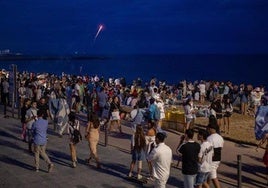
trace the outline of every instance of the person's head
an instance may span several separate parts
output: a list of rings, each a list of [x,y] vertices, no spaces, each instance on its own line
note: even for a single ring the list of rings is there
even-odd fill
[[[219,127],[217,123],[215,122],[210,122],[207,127],[210,134],[216,133],[219,129]]]
[[[152,104],[156,101],[155,100],[152,96],[152,98],[150,98],[150,104]]]
[[[156,135],[156,143],[159,144],[159,143],[163,143],[166,137],[166,134],[163,132],[158,132]]]
[[[189,139],[193,139],[194,133],[193,129],[187,129],[185,133],[185,134],[188,140]]]
[[[40,100],[40,104],[45,104],[46,102],[45,97],[41,97]]]
[[[27,99],[24,99],[24,106],[28,106],[31,105],[31,100],[29,98],[25,98]]]
[[[151,120],[149,120],[148,123],[148,129],[155,127],[155,122]]]
[[[37,108],[37,101],[32,101],[31,105],[33,108]]]
[[[198,140],[199,140],[203,141],[207,139],[208,135],[209,135],[207,131],[203,129],[200,129],[198,132]]]

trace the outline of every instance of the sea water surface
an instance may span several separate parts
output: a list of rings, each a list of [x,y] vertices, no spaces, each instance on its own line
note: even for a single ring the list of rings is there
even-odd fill
[[[139,77],[145,82],[148,82],[152,77],[156,77],[159,80],[167,81],[168,83],[175,84],[182,80],[192,81],[199,80],[231,81],[235,84],[245,83],[246,84],[252,84],[255,86],[262,86],[268,87],[268,55],[218,55],[214,54],[204,55],[182,55],[167,54],[163,55],[114,55],[100,56],[103,58],[81,59],[73,59],[45,60],[41,58],[33,60],[0,61],[0,67],[10,71],[10,64],[16,64],[19,72],[24,71],[39,73],[46,72],[61,75],[62,73],[78,75],[88,75],[93,76],[95,75],[107,77],[118,78],[122,77],[126,78],[127,82],[131,82]]]

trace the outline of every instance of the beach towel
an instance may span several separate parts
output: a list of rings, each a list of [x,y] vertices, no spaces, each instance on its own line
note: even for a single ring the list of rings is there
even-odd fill
[[[254,130],[255,132],[255,136],[257,140],[261,140],[265,135],[266,134],[268,134],[268,106],[260,106],[257,111],[255,121],[255,126]]]

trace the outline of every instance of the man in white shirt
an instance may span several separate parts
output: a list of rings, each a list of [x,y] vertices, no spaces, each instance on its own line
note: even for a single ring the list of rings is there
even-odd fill
[[[220,184],[217,177],[217,170],[219,166],[221,159],[221,151],[223,147],[224,141],[221,135],[220,135],[216,132],[219,128],[215,121],[214,123],[210,123],[208,126],[208,128],[210,135],[207,139],[207,141],[211,143],[213,146],[214,150],[214,154],[212,160],[212,168],[210,172],[209,179],[212,180],[213,183],[215,188],[220,188]]]
[[[212,165],[212,158],[214,154],[214,150],[212,145],[211,143],[207,141],[208,133],[206,130],[200,129],[198,133],[198,140],[202,141],[201,142],[201,147],[200,151],[198,155],[199,163],[199,167],[196,179],[196,183],[195,184],[196,188],[203,188],[201,187],[209,188],[209,184],[208,186],[207,181]]]
[[[148,156],[148,161],[152,163],[153,169],[154,183],[154,187],[157,188],[165,188],[166,186],[167,181],[169,177],[170,172],[170,168],[172,160],[172,151],[169,146],[167,146],[164,142],[165,137],[166,139],[166,135],[164,133],[160,132],[158,132],[156,136],[156,143],[157,145]]]

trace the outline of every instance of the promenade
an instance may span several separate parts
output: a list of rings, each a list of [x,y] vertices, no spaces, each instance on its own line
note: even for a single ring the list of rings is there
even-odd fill
[[[90,166],[85,163],[84,159],[88,157],[89,151],[87,141],[84,140],[77,145],[78,166],[74,168],[71,167],[68,136],[66,134],[61,139],[53,132],[51,123],[48,133],[48,137],[47,152],[55,166],[51,173],[47,173],[47,165],[42,159],[40,162],[40,172],[34,172],[34,156],[28,152],[28,144],[20,140],[21,127],[20,120],[16,118],[3,118],[3,108],[1,105],[0,112],[0,188],[26,187],[39,188],[45,187],[86,188],[94,187],[115,188],[148,187],[152,187],[152,183],[141,185],[127,180],[126,176],[128,173],[131,160],[130,149],[130,144],[131,130],[127,122],[122,121],[122,127],[124,134],[115,133],[110,135],[108,139],[108,145],[104,147],[104,132],[101,130],[100,140],[98,148],[98,152],[102,165],[102,169],[97,169],[93,160]],[[264,151],[262,148],[257,153],[254,146],[239,144],[226,140],[224,145],[222,157],[222,162],[219,168],[219,179],[222,187],[230,188],[237,187],[237,155],[242,155],[242,188],[251,188],[255,187],[262,188],[266,188],[265,169],[261,161]],[[170,177],[167,184],[167,188],[179,187],[183,187],[183,180],[181,172],[181,168],[177,169],[172,167]],[[170,130],[165,143],[172,148],[175,160],[177,156],[175,150],[177,146],[180,133]],[[143,162],[143,174],[146,175],[148,171],[147,163]],[[82,126],[82,132],[84,131]]]

